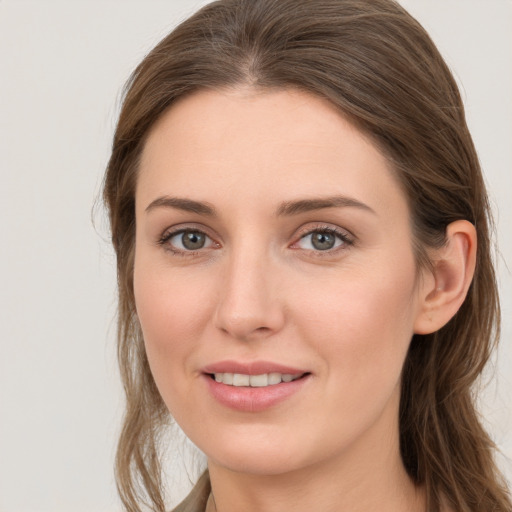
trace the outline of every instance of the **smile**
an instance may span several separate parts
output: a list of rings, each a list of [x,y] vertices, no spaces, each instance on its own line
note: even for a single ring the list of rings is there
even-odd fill
[[[288,383],[300,378],[304,374],[285,374],[274,372],[270,373],[265,373],[258,375],[252,375],[237,373],[216,373],[212,374],[212,378],[217,382],[236,387],[264,387],[277,385],[283,382]]]
[[[291,400],[293,396],[302,394],[312,380],[312,374],[308,372],[286,373],[275,372],[263,373],[256,374],[219,371],[203,373],[203,380],[212,398],[222,406],[244,413],[254,413],[261,412],[277,407],[283,402]]]

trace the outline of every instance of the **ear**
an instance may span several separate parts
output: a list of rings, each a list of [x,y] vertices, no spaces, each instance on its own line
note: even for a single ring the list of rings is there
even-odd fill
[[[475,268],[477,243],[475,227],[467,220],[458,220],[448,225],[446,229],[446,243],[440,248],[433,251],[430,256],[434,268],[425,272],[420,286],[419,309],[414,326],[414,334],[429,334],[442,328],[456,313],[464,301],[473,277]]]

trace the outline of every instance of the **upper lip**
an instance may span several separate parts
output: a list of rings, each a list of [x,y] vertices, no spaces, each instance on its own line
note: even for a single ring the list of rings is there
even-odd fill
[[[208,374],[221,373],[233,373],[249,375],[258,375],[271,373],[275,373],[297,375],[307,373],[307,371],[302,369],[268,361],[262,361],[242,362],[230,360],[226,360],[213,363],[208,365],[203,368],[203,372]]]

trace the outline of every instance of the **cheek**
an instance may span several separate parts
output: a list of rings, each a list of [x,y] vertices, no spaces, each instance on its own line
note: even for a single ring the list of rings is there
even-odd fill
[[[193,304],[187,297],[180,294],[180,301],[175,301],[175,295],[179,293],[174,282],[169,279],[162,279],[159,273],[148,271],[136,272],[134,278],[135,299],[137,312],[143,331],[146,343],[158,350],[166,350],[167,346],[177,347],[176,343],[170,343],[171,340],[179,342],[183,337],[175,337],[186,323],[186,317]]]
[[[412,335],[417,306],[415,298],[415,262],[406,260],[400,268],[400,272],[391,268],[370,270],[363,275],[349,274],[340,277],[333,283],[325,283],[318,287],[309,287],[310,293],[308,303],[298,304],[297,309],[306,312],[301,321],[302,328],[325,362],[333,395],[340,392],[340,388],[350,391],[345,397],[348,401],[352,398],[354,408],[363,399],[367,404],[370,396],[385,396],[392,392],[399,380],[402,367]]]
[[[168,404],[175,391],[187,381],[178,377],[186,371],[190,358],[197,346],[198,340],[201,339],[206,320],[210,317],[208,295],[204,280],[201,284],[192,276],[183,276],[178,273],[172,273],[167,270],[154,265],[145,265],[143,261],[136,261],[134,276],[134,286],[136,309],[141,326],[150,367],[157,385],[164,399]]]

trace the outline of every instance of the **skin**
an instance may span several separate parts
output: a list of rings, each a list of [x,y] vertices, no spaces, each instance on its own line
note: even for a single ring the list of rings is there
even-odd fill
[[[418,271],[412,249],[410,214],[406,199],[386,160],[374,145],[325,100],[298,91],[284,90],[263,93],[241,88],[227,91],[200,91],[172,106],[152,128],[143,151],[136,194],[136,251],[134,273],[136,306],[154,379],[170,412],[192,441],[207,455],[213,495],[208,508],[222,512],[302,510],[403,511],[424,510],[422,489],[414,487],[401,464],[398,442],[398,414],[401,370],[413,333],[434,331],[448,321],[461,304],[471,280],[476,242],[468,222],[460,221],[450,226],[447,246],[434,255],[434,271]],[[277,405],[260,412],[236,411],[217,402],[208,391],[202,371],[205,365],[228,359],[239,361],[270,361],[306,370],[310,375],[300,391]],[[342,204],[283,214],[283,206],[293,201],[335,197],[350,198]],[[193,252],[181,245],[181,234],[169,239],[169,233],[186,228],[207,234],[205,246]],[[339,232],[334,249],[316,250],[311,235],[327,228]],[[162,204],[169,197],[191,200],[213,207],[215,216],[202,211],[185,211],[182,204]]]

